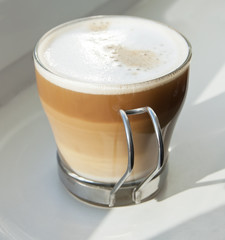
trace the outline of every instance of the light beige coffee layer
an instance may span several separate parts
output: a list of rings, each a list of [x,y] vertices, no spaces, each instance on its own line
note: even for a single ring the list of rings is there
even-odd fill
[[[106,182],[116,182],[126,171],[128,160],[127,146],[124,128],[122,122],[118,123],[95,123],[78,119],[64,115],[56,111],[52,108],[42,101],[43,107],[44,107],[52,127],[58,148],[64,159],[74,171],[82,176],[92,180]],[[131,125],[133,130],[133,134],[135,147],[135,161],[134,170],[129,180],[139,179],[147,175],[156,166],[157,156],[157,145],[155,137],[153,133],[143,132],[143,129],[148,129],[150,122],[142,119],[141,121],[137,121]]]

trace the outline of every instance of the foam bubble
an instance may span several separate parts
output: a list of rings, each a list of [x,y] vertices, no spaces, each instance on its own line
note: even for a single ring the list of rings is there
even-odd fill
[[[133,84],[147,83],[154,86],[150,81],[168,74],[180,67],[188,57],[189,47],[185,39],[175,31],[161,24],[148,20],[134,17],[118,16],[104,16],[100,17],[88,18],[68,23],[55,28],[43,36],[36,48],[36,57],[41,64],[45,69],[35,62],[37,70],[48,80],[61,87],[81,92],[110,94],[120,92],[126,92],[133,91]]]

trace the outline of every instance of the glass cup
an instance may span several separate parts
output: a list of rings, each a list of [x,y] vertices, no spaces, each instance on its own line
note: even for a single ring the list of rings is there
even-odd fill
[[[188,41],[182,35],[178,33],[186,43],[188,48],[188,53],[184,61],[172,71],[158,78],[148,81],[133,84],[129,84],[130,91],[126,92],[127,84],[113,85],[105,84],[104,89],[108,94],[103,94],[98,91],[98,84],[92,83],[83,83],[83,89],[97,89],[96,92],[91,92],[65,88],[51,80],[56,78],[60,81],[68,80],[66,76],[50,69],[41,59],[41,49],[44,41],[53,36],[56,32],[80,22],[104,18],[103,16],[75,20],[61,25],[51,30],[42,37],[37,44],[34,53],[34,59],[37,83],[40,98],[53,132],[57,146],[57,155],[60,178],[68,190],[81,200],[95,205],[108,207],[130,205],[140,203],[151,199],[159,191],[165,179],[169,145],[173,130],[184,101],[187,90],[189,65],[191,57],[191,47]],[[152,87],[153,81],[155,85]]]

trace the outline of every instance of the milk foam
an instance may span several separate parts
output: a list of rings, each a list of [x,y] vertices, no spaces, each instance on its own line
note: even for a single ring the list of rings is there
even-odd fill
[[[116,16],[106,16],[102,17],[87,18],[80,21],[76,21],[65,24],[55,28],[43,36],[36,48],[36,57],[40,64],[35,64],[40,74],[53,83],[64,88],[76,91],[98,94],[112,94],[133,92],[135,84],[135,90],[139,91],[140,88],[153,87],[161,83],[161,81],[151,81],[164,76],[172,72],[181,66],[187,59],[189,52],[189,46],[185,39],[175,31],[161,24],[149,20],[134,17]]]

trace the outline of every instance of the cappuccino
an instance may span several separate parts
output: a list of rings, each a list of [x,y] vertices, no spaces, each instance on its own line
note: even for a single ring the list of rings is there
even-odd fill
[[[92,181],[107,183],[114,183],[118,181],[127,169],[127,146],[124,128],[119,112],[120,109],[127,110],[141,107],[150,106],[156,113],[160,122],[164,143],[165,159],[168,155],[168,148],[173,129],[185,97],[187,86],[188,72],[190,56],[188,43],[180,34],[164,25],[148,20],[134,17],[118,16],[99,16],[66,23],[53,29],[43,36],[35,48],[35,63],[37,82],[40,98],[51,125],[60,155],[72,170],[77,174]],[[154,129],[147,114],[131,116],[130,121],[133,134],[135,157],[134,168],[128,181],[135,181],[144,177],[154,170],[157,164],[157,156],[158,152]]]

